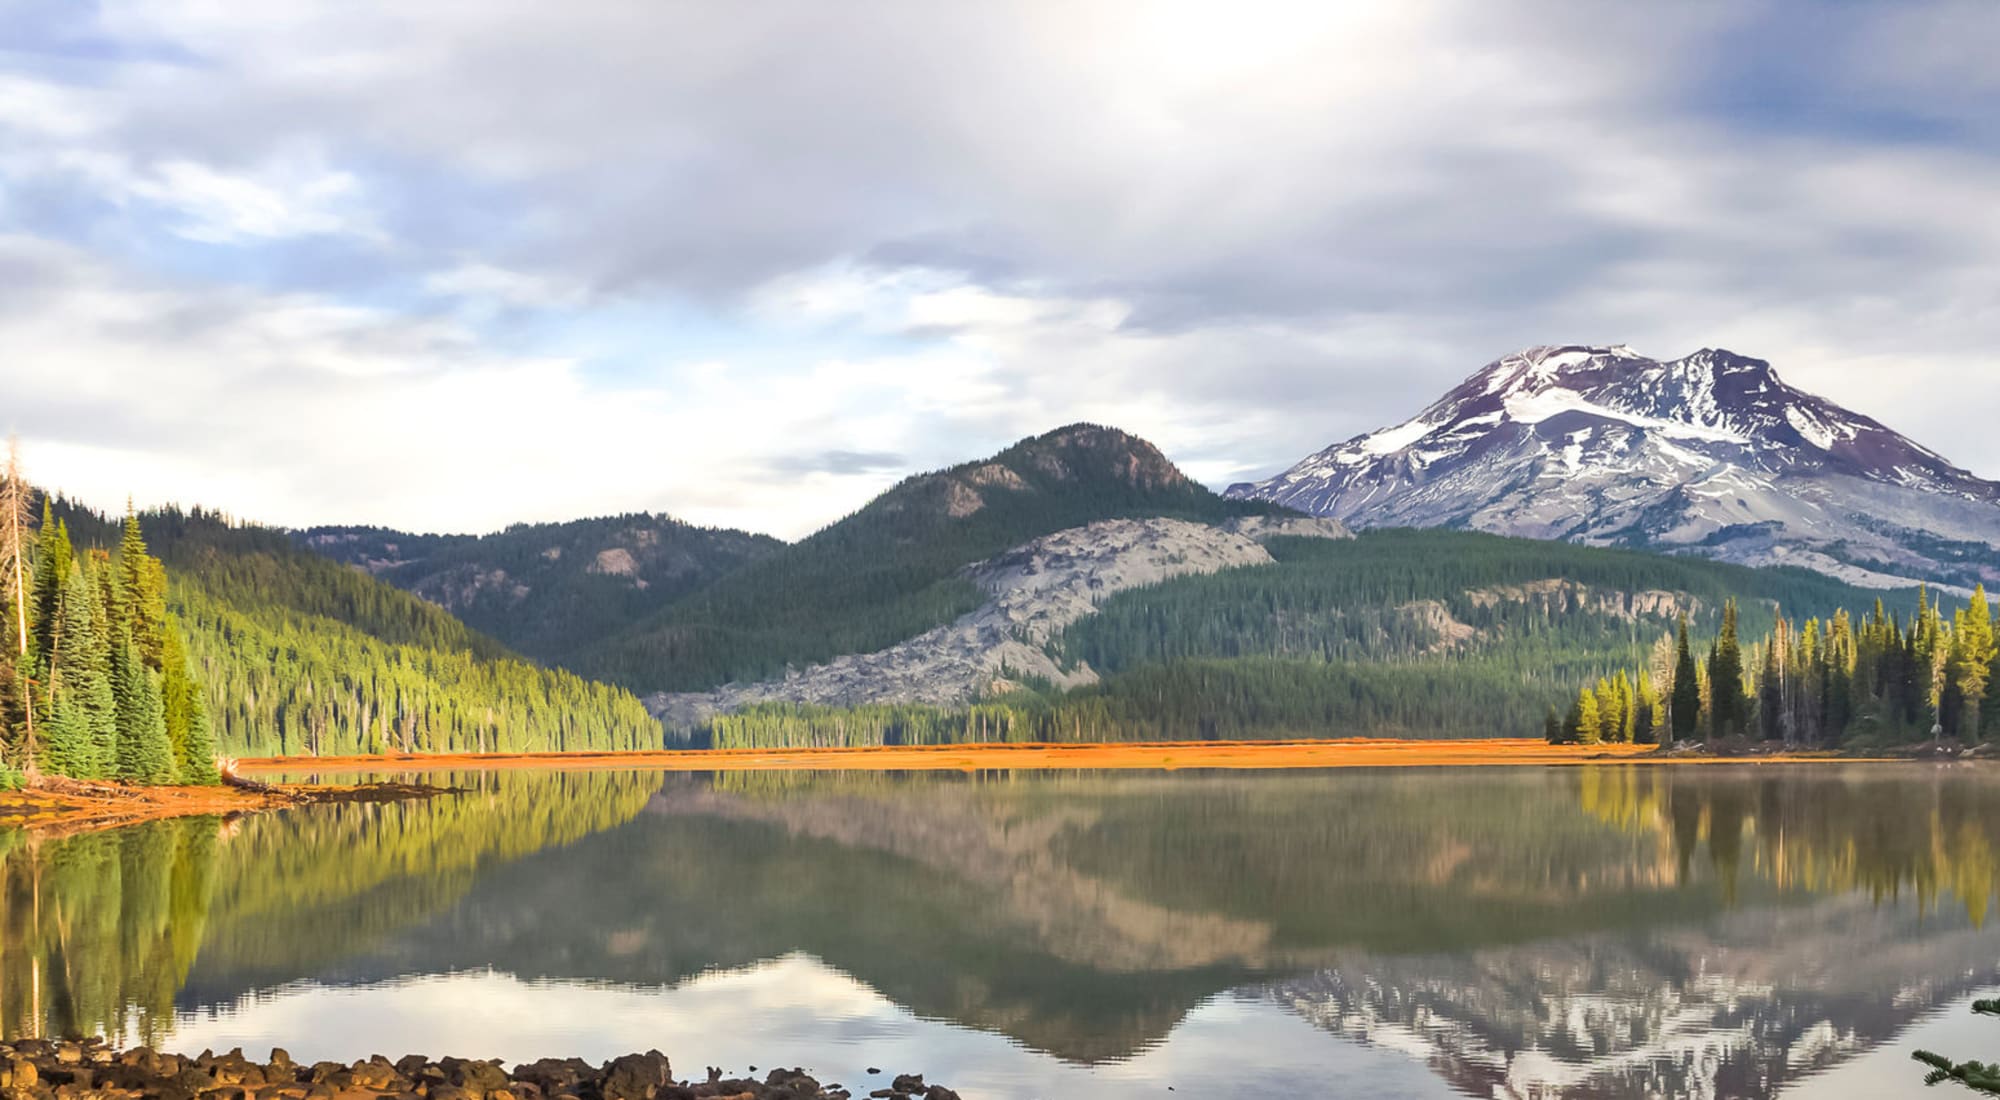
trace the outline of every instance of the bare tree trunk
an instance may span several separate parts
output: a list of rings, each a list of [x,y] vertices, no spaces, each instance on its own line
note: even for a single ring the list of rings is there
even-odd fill
[[[18,437],[9,437],[4,482],[0,482],[0,565],[10,574],[16,617],[18,655],[24,662],[28,652],[28,610],[25,585],[26,538],[32,523],[28,490],[22,470]],[[35,772],[34,702],[31,679],[23,672],[22,679],[27,688],[24,703],[25,724],[24,770],[32,776]]]

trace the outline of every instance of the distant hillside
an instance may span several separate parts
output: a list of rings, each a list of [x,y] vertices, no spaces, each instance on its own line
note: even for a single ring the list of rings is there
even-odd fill
[[[372,527],[317,527],[293,533],[299,546],[360,569],[446,609],[471,626],[538,660],[568,667],[579,650],[644,619],[745,564],[770,556],[785,545],[777,539],[734,530],[699,528],[662,515],[637,513],[556,524],[518,524],[490,535],[419,535]]]
[[[1171,579],[1112,595],[1047,643],[1048,658],[1060,667],[1091,667],[1102,681],[1066,692],[1019,691],[967,708],[884,706],[847,709],[771,704],[709,719],[694,737],[721,746],[804,743],[1127,740],[1389,735],[1414,737],[1535,736],[1548,706],[1602,674],[1652,663],[1657,643],[1684,611],[1702,633],[1712,633],[1727,599],[1741,602],[1745,633],[1767,631],[1780,611],[1793,618],[1867,606],[1880,596],[1906,615],[1916,608],[1915,592],[1884,594],[1803,570],[1755,569],[1698,559],[1441,530],[1387,530],[1346,540],[1277,537],[1268,541],[1272,562]]]
[[[537,667],[428,602],[331,560],[298,549],[285,531],[230,523],[215,513],[169,509],[139,517],[152,549],[168,567],[170,608],[179,617],[208,700],[221,751],[241,755],[399,751],[419,752],[647,748],[659,745],[659,728],[632,695],[567,673]],[[69,502],[57,502],[56,512],[80,547],[113,545],[117,530],[105,517]]]
[[[1114,429],[1079,423],[1018,443],[993,457],[906,479],[850,517],[729,574],[687,599],[577,655],[576,669],[642,690],[688,691],[782,674],[786,667],[879,649],[945,623],[979,606],[985,596],[960,568],[1051,533],[1110,518],[1167,517],[1206,521],[1286,510],[1263,502],[1229,502],[1184,475],[1150,443]]]

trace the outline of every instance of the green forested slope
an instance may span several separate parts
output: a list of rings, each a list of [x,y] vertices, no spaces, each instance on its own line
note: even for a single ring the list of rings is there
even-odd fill
[[[851,516],[793,545],[738,570],[656,616],[580,654],[575,668],[641,690],[693,690],[780,674],[786,667],[885,647],[974,609],[981,599],[975,587],[956,574],[964,566],[1046,534],[1112,517],[1171,516],[1205,520],[1282,510],[1260,503],[1226,501],[1181,473],[1149,443],[1113,429],[1077,424],[1019,443],[992,458],[908,479]]]
[[[1446,654],[1506,662],[1514,671],[1566,673],[1571,667],[1596,668],[1650,646],[1675,619],[1667,601],[1649,601],[1644,594],[1657,593],[1683,605],[1695,623],[1718,623],[1726,600],[1743,601],[1746,629],[1767,629],[1780,606],[1787,615],[1822,615],[1877,595],[1804,570],[1758,570],[1689,558],[1434,529],[1366,531],[1353,540],[1277,539],[1269,547],[1279,566],[1180,578],[1167,584],[1113,596],[1096,615],[1074,625],[1062,638],[1062,653],[1108,673],[1166,660],[1253,657],[1339,662],[1380,662]],[[1450,628],[1475,632],[1454,643]]]
[[[294,533],[297,545],[365,571],[449,610],[466,624],[544,663],[569,666],[577,651],[654,614],[747,563],[768,556],[785,545],[774,538],[733,530],[701,528],[661,515],[638,513],[551,524],[517,524],[489,535],[419,535],[372,527],[318,527]]]
[[[1105,680],[1063,695],[1016,693],[961,712],[919,707],[835,709],[772,705],[716,719],[696,736],[723,745],[1011,740],[1163,740],[1253,737],[1387,735],[1429,737],[1538,735],[1549,704],[1574,696],[1577,686],[1624,666],[1645,666],[1680,611],[1713,628],[1729,599],[1741,602],[1745,629],[1768,629],[1778,615],[1819,615],[1878,596],[1805,571],[1749,569],[1701,560],[1441,530],[1365,532],[1352,541],[1280,539],[1270,543],[1278,564],[1182,578],[1112,596],[1097,614],[1072,626],[1053,646],[1064,660],[1088,662]]]
[[[631,694],[513,656],[499,643],[467,627],[444,610],[341,564],[297,549],[283,531],[231,524],[213,512],[169,510],[142,515],[141,523],[168,572],[168,602],[182,623],[221,751],[233,754],[488,751],[657,747],[659,727]],[[67,502],[57,509],[80,546],[102,543],[115,530],[104,518]]]

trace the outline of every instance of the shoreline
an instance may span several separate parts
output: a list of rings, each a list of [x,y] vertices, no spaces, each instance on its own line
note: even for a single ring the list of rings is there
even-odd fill
[[[376,802],[409,800],[449,793],[449,789],[397,783],[332,785],[320,784],[283,784],[256,791],[233,786],[135,786],[112,782],[83,782],[64,780],[60,784],[0,792],[0,826],[20,827],[41,838],[55,838],[180,817],[209,815],[231,819],[303,805],[361,801]]]
[[[1572,766],[1603,763],[1669,765],[1892,761],[1900,758],[1807,751],[1743,755],[1668,752],[1647,744],[1551,745],[1539,739],[1463,739],[1439,740],[1354,738],[1301,740],[1116,743],[1053,743],[508,753],[504,754],[391,754],[327,757],[269,757],[238,760],[244,773],[317,773],[537,769],[581,770],[624,769],[670,772],[782,771],[1175,770],[1274,770],[1370,767],[1519,766]]]
[[[137,787],[115,782],[72,783],[0,793],[0,826],[22,827],[42,837],[64,836],[177,817],[208,815],[231,818],[313,804],[355,801],[400,801],[451,793],[451,788],[400,782],[334,783],[317,777],[361,774],[524,770],[630,770],[668,773],[890,771],[916,772],[1043,771],[1267,771],[1363,768],[1753,765],[1912,762],[1912,756],[1860,756],[1831,751],[1744,753],[1664,750],[1654,745],[1551,745],[1539,739],[1347,739],[1118,743],[1056,743],[450,754],[396,754],[238,759],[239,773],[312,777],[253,790],[240,787]]]

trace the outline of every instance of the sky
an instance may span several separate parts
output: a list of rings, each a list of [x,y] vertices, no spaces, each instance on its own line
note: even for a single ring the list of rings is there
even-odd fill
[[[2000,3],[1854,3],[1129,2],[663,3],[515,0],[421,3],[0,0],[0,430],[19,433],[33,480],[107,507],[179,501],[283,525],[366,523],[448,532],[640,510],[797,538],[900,480],[1080,419],[1132,430],[1212,486],[1267,475],[1326,445],[1405,418],[1485,363],[1530,344],[1624,343],[1660,359],[1715,346],[1771,360],[1786,379],[1884,421],[1981,475],[2000,472],[2000,64]]]

